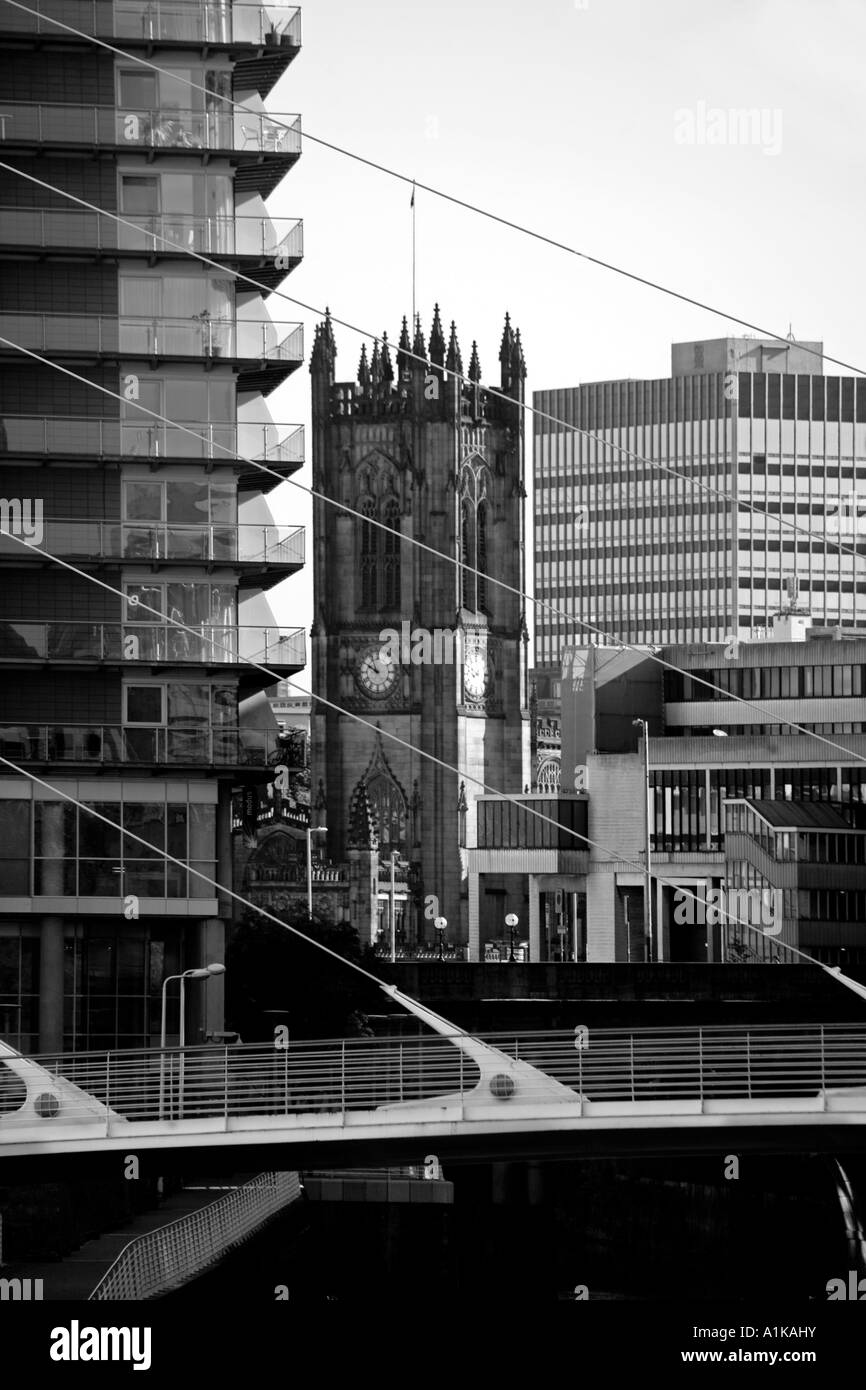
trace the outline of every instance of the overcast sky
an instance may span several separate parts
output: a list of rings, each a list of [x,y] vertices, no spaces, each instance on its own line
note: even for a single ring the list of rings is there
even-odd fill
[[[563,0],[444,0],[430,5],[404,0],[315,0],[303,6],[303,49],[266,102],[271,112],[301,113],[305,131],[773,331],[824,341],[826,352],[857,365],[866,357],[861,345],[864,96],[861,75],[866,19],[863,0]],[[504,312],[521,328],[528,365],[527,392],[606,378],[668,376],[671,342],[738,331],[729,323],[421,192],[417,196],[417,300],[426,334],[437,299],[446,325],[455,318],[465,363],[477,337],[484,381],[494,383]],[[305,260],[284,284],[285,292],[368,330],[397,337],[403,313],[411,313],[411,191],[406,185],[306,140],[301,159],[270,200],[272,214],[305,219]],[[310,627],[312,576],[310,567],[271,598],[279,621]],[[275,419],[309,422],[309,375],[306,365],[270,398]],[[310,520],[308,501],[287,484],[273,494],[272,506],[280,522]],[[357,334],[337,328],[337,379],[354,378],[362,340]],[[271,298],[272,317],[304,319],[309,353],[315,317]],[[728,115],[753,109],[752,123]]]

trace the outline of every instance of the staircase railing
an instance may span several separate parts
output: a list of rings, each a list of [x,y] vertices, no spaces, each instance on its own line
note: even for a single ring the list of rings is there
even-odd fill
[[[260,1175],[210,1204],[129,1242],[120,1253],[89,1296],[91,1300],[140,1300],[152,1298],[189,1281],[249,1237],[274,1215],[302,1195],[298,1173],[269,1172]]]

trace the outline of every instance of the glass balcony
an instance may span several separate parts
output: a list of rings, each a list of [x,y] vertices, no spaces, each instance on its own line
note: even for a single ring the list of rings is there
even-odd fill
[[[0,225],[5,246],[39,247],[43,249],[124,251],[152,255],[194,252],[212,256],[245,257],[274,260],[279,256],[290,266],[303,258],[303,223],[301,219],[240,216],[200,216],[181,212],[146,215],[119,213],[127,225],[116,223],[110,218],[80,210],[0,207]]]
[[[123,110],[115,107],[3,101],[0,113],[0,139],[8,145],[69,145],[164,148],[297,157],[301,151],[301,118],[296,114],[277,114],[251,110],[237,110],[220,104],[218,108],[189,110],[172,107],[161,110]]]
[[[156,42],[216,45],[240,44],[295,49],[301,46],[301,12],[299,7],[272,0],[266,5],[233,0],[188,0],[184,3],[163,3],[159,0],[142,3],[138,0],[33,0],[28,8],[36,13],[27,13],[4,5],[0,14],[0,32],[63,37],[63,32],[51,19],[102,37],[118,37]]]
[[[71,456],[217,459],[225,462],[240,453],[256,461],[275,467],[300,466],[304,461],[304,426],[279,424],[190,423],[185,429],[177,425],[137,423],[115,419],[93,419],[78,417],[0,415],[0,454],[27,454]]]
[[[27,762],[109,764],[186,764],[244,766],[268,766],[268,757],[264,745],[247,747],[246,733],[235,728],[212,728],[198,725],[165,727],[82,725],[44,725],[23,724],[0,726],[0,754],[17,763]]]
[[[128,316],[105,316],[90,314],[24,314],[0,312],[0,332],[18,347],[43,352],[158,358],[163,357],[218,358],[256,363],[300,365],[303,360],[303,327],[299,324],[212,317],[206,312],[191,318]],[[0,344],[0,350],[11,350]]]
[[[53,554],[68,557],[85,557],[103,560],[222,562],[298,568],[304,564],[305,534],[303,527],[244,524],[179,525],[174,523],[59,520],[44,520],[42,540],[34,542]],[[26,547],[0,530],[0,555],[26,559]]]
[[[61,662],[183,663],[243,665],[247,662],[301,669],[305,664],[305,630],[240,626],[189,626],[190,630],[159,621],[134,623],[41,623],[0,620],[0,662],[56,661]]]

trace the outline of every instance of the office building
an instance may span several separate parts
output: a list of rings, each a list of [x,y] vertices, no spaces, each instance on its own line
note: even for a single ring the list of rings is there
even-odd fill
[[[159,1042],[161,988],[166,975],[221,960],[233,903],[190,869],[230,886],[232,788],[258,777],[272,750],[243,730],[245,702],[274,680],[245,662],[250,657],[285,677],[305,666],[304,633],[275,624],[263,594],[304,564],[304,532],[274,525],[264,496],[303,459],[302,431],[272,421],[266,399],[303,361],[301,327],[272,321],[265,301],[301,257],[301,225],[272,221],[265,202],[300,154],[299,117],[265,112],[264,100],[300,49],[300,15],[293,7],[198,0],[168,7],[99,0],[81,7],[45,0],[37,13],[0,6],[0,73],[5,170],[0,171],[0,335],[0,484],[3,512],[0,545],[0,752],[40,782],[0,766],[0,1034],[25,1051],[140,1046]],[[197,1041],[222,1027],[222,980],[188,990],[187,1039]],[[52,15],[126,50],[145,66],[51,24]],[[63,196],[63,190],[121,218],[117,222]],[[167,1035],[178,1036],[177,1001],[172,997]],[[263,282],[259,291],[232,277],[238,269]]]
[[[503,893],[530,943],[530,958],[611,961],[753,959],[794,959],[789,946],[830,964],[865,965],[866,803],[866,638],[855,631],[812,627],[809,615],[782,612],[774,624],[775,639],[741,644],[735,656],[722,643],[661,648],[660,659],[678,669],[664,669],[648,651],[593,647],[570,650],[561,675],[561,789],[540,788],[525,800],[554,824],[492,796],[480,802],[476,846],[469,855],[471,936],[474,958],[502,949]],[[678,890],[695,895],[754,889],[773,905],[773,921],[748,922],[742,931],[706,912],[696,920]],[[651,929],[647,906],[645,805],[649,802],[651,869],[654,874]],[[649,797],[642,739],[633,719],[646,719],[649,729]]]
[[[538,607],[535,665],[557,665],[564,646],[611,638],[656,646],[765,636],[791,579],[817,624],[866,626],[866,583],[856,559],[866,553],[866,380],[822,374],[822,343],[732,338],[673,345],[671,377],[658,380],[615,380],[534,393],[534,448],[536,597],[562,611],[560,616]]]

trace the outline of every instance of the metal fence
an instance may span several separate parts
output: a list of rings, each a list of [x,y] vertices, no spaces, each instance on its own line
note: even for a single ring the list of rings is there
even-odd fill
[[[49,1092],[53,1072],[103,1104],[102,1121],[106,1135],[122,1132],[123,1120],[138,1122],[223,1118],[228,1129],[230,1117],[362,1112],[397,1103],[426,1103],[443,1096],[464,1103],[482,1080],[480,1066],[447,1036],[434,1036],[293,1041],[285,1047],[264,1044],[75,1054],[33,1059],[29,1091]],[[641,1030],[589,1030],[488,1035],[482,1038],[502,1056],[502,1068],[488,1080],[493,1099],[526,1102],[550,1099],[549,1077],[574,1092],[574,1101],[618,1102],[826,1096],[828,1090],[866,1086],[866,1025],[807,1024],[743,1029],[721,1026]],[[43,1103],[45,1130],[76,1122],[94,1122],[93,1101],[59,1086],[56,1103]],[[538,1076],[519,1068],[509,1074],[511,1060],[536,1068]],[[487,1083],[471,1099],[490,1102]],[[10,1120],[15,1124],[15,1114],[0,1117],[0,1135]]]
[[[301,1196],[301,1186],[297,1173],[268,1172],[260,1175],[210,1204],[129,1242],[120,1253],[90,1295],[90,1301],[148,1300],[187,1282],[245,1240],[274,1215]]]

